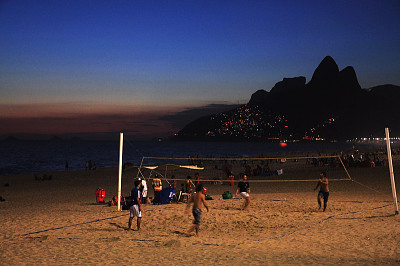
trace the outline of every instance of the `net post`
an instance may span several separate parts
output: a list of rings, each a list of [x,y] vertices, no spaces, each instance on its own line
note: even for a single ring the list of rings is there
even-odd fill
[[[119,165],[118,182],[118,190],[117,209],[119,211],[121,211],[121,188],[122,170],[122,162],[123,144],[123,133],[120,133],[120,140],[119,157]]]
[[[353,181],[353,180],[350,175],[347,169],[340,156],[339,154],[338,157],[341,164],[345,170],[346,173],[349,178],[349,179]]]
[[[390,144],[389,129],[387,128],[385,128],[386,139],[387,149],[388,160],[390,175],[392,192],[394,204],[395,212],[396,215],[399,214],[397,198],[396,191],[394,176],[393,166],[392,159],[391,149]]]

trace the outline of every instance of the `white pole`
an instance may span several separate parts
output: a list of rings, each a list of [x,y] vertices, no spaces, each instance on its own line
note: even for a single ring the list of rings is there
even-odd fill
[[[119,159],[119,167],[118,184],[118,199],[117,201],[118,211],[121,211],[121,188],[122,170],[122,163],[123,145],[123,133],[120,133],[120,142]]]
[[[399,214],[398,205],[396,191],[394,176],[393,166],[392,159],[391,149],[390,144],[389,129],[387,128],[385,128],[386,137],[387,151],[388,157],[388,161],[390,174],[392,193],[394,202],[395,214]]]

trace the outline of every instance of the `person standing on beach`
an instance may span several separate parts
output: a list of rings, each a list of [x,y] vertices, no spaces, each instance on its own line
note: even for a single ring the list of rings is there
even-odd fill
[[[325,172],[321,172],[320,175],[319,180],[316,187],[315,186],[314,191],[318,189],[319,186],[320,190],[320,192],[319,190],[317,201],[318,199],[319,210],[321,207],[321,200],[322,198],[324,202],[324,206],[323,211],[325,212],[326,209],[329,196],[329,191],[328,180]]]
[[[205,200],[205,196],[203,192],[204,187],[203,184],[199,184],[196,188],[196,193],[193,194],[190,198],[187,204],[186,212],[187,214],[189,209],[192,204],[193,204],[192,212],[194,219],[193,224],[187,233],[187,236],[191,236],[191,232],[195,231],[196,235],[197,236],[198,236],[201,217],[202,212],[201,208],[203,204],[206,209],[207,209],[207,213],[209,210],[208,205],[207,205]]]
[[[157,204],[161,203],[161,197],[160,199],[162,188],[162,183],[161,179],[158,178],[158,175],[156,175],[152,182],[152,186],[154,191],[154,203]]]
[[[191,176],[187,176],[187,179],[185,184],[186,192],[187,193],[190,195],[192,194],[192,189],[193,183],[191,179]]]
[[[133,218],[137,216],[137,230],[139,231],[140,229],[142,213],[141,210],[140,195],[142,194],[140,193],[141,181],[136,179],[135,183],[135,187],[131,192],[132,204],[131,202],[130,212],[129,223],[128,221],[129,230],[131,230],[132,222]]]
[[[199,175],[199,173],[195,173],[195,185],[197,186],[199,183],[200,185],[201,179]]]
[[[147,183],[145,179],[144,178],[142,179],[139,178],[140,181],[141,179],[141,189],[140,187],[141,193],[141,203],[143,204],[147,204],[147,196],[148,192]]]
[[[250,186],[248,181],[247,183],[247,175],[243,175],[243,180],[242,180],[238,183],[238,187],[236,191],[235,197],[237,197],[238,192],[240,192],[240,195],[245,199],[245,203],[242,209],[245,210],[248,206],[250,202],[249,196],[250,192]]]
[[[176,190],[177,184],[177,180],[175,179],[175,175],[172,175],[171,177],[172,181],[171,179],[171,185],[170,186],[175,190]]]

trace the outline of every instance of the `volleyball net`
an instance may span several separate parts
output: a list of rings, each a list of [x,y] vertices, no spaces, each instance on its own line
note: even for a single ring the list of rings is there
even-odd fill
[[[328,173],[329,181],[339,181],[352,180],[346,166],[346,162],[338,155],[329,155],[325,156],[318,155],[314,156],[259,157],[211,158],[189,157],[176,158],[170,157],[149,157],[143,156],[140,166],[138,166],[138,176],[141,175],[145,178],[151,178],[157,175],[159,179],[169,180],[173,179],[178,181],[187,179],[187,177],[201,176],[203,182],[217,183],[228,182],[241,179],[245,174],[251,182],[313,182],[317,180],[321,172]]]

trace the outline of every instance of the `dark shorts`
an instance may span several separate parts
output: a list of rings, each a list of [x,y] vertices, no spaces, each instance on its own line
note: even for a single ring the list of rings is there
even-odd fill
[[[194,224],[199,225],[200,223],[201,216],[202,212],[201,209],[195,208],[192,211],[192,213],[194,217],[193,225]]]
[[[328,201],[329,196],[329,192],[319,191],[319,196],[323,198],[325,200],[323,201]]]

